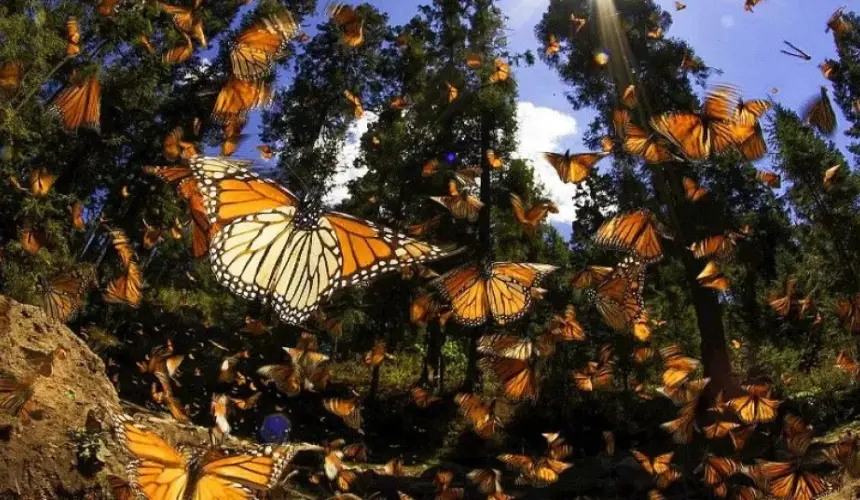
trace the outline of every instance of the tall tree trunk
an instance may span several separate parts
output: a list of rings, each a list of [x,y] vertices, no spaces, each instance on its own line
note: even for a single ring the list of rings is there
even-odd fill
[[[432,387],[438,383],[438,379],[440,375],[439,369],[441,354],[441,332],[438,322],[429,322],[426,328],[426,352],[424,358],[422,373],[419,384]]]

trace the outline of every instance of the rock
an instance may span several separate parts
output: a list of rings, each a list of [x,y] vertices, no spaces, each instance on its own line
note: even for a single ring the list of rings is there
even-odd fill
[[[0,412],[0,494],[16,493],[24,498],[44,493],[51,499],[59,491],[73,493],[92,488],[97,483],[94,479],[85,477],[76,466],[78,461],[77,450],[70,438],[72,431],[84,429],[89,410],[121,411],[117,393],[106,376],[103,362],[66,326],[47,317],[41,308],[21,304],[0,295],[0,369],[22,380],[35,377],[33,398],[36,414],[41,413],[41,418],[24,425],[16,417]],[[48,377],[37,375],[36,368],[26,355],[25,349],[49,354],[59,347],[65,351],[65,358],[54,360],[52,374]]]

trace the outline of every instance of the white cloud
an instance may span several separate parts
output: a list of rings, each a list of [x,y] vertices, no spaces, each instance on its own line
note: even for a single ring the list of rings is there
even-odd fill
[[[733,16],[727,14],[722,16],[720,21],[723,27],[729,29],[731,29],[735,24],[735,20]]]
[[[333,184],[324,198],[324,202],[329,205],[336,205],[348,197],[348,183],[352,180],[362,177],[368,172],[366,167],[355,168],[354,164],[359,155],[360,149],[360,139],[367,131],[370,126],[378,120],[378,115],[367,111],[364,116],[351,125],[348,131],[346,141],[340,159],[337,172],[333,180]]]
[[[577,132],[577,123],[574,117],[551,108],[536,106],[529,102],[519,102],[517,108],[518,134],[517,132],[518,147],[515,156],[529,161],[534,170],[536,179],[545,187],[548,197],[559,206],[559,214],[550,214],[550,221],[569,223],[574,219],[575,208],[572,199],[578,188],[575,184],[566,184],[561,181],[556,171],[543,157],[542,153],[549,151],[561,152],[569,148],[572,138]]]

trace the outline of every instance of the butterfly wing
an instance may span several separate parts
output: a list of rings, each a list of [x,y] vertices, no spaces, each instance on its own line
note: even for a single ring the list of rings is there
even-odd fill
[[[56,96],[52,103],[51,108],[62,116],[64,127],[68,130],[75,130],[82,126],[98,130],[100,119],[100,84],[97,76],[93,76],[82,82],[78,83],[71,83]]]
[[[668,113],[651,118],[651,125],[653,129],[663,135],[679,149],[685,157],[691,160],[704,160],[710,155],[711,146],[706,129],[700,117],[691,113]]]
[[[252,452],[225,456],[218,453],[211,453],[206,456],[206,462],[202,469],[202,476],[196,484],[194,500],[222,499],[241,500],[254,498],[253,490],[267,490],[273,487],[279,479],[291,455],[280,449],[267,450],[262,449]]]
[[[457,322],[469,326],[477,326],[485,323],[489,315],[489,305],[485,281],[480,275],[478,267],[474,265],[465,265],[452,270],[431,283],[447,301],[451,303],[454,317]]]
[[[233,48],[230,54],[231,65],[233,74],[244,80],[255,80],[266,76],[270,71],[274,61],[298,30],[298,26],[289,11],[285,11],[279,14],[263,18],[250,26],[237,37]]]
[[[121,421],[116,424],[116,432],[128,452],[135,458],[129,466],[130,475],[134,478],[135,487],[149,499],[156,500],[173,500],[183,498],[188,486],[187,458],[155,434],[133,424],[127,421]]]
[[[519,319],[528,311],[533,301],[531,290],[538,286],[544,277],[556,270],[556,266],[544,264],[499,262],[493,264],[491,277],[486,284],[486,292],[491,314],[497,323],[502,325]]]

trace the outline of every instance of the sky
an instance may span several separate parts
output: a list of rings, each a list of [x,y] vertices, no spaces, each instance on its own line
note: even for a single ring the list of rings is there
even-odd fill
[[[785,106],[798,110],[827,83],[816,66],[828,57],[836,58],[832,35],[824,31],[830,14],[847,1],[849,10],[857,0],[764,0],[750,13],[743,9],[744,0],[683,0],[688,8],[676,13],[673,0],[658,0],[659,4],[672,15],[673,24],[664,36],[685,39],[708,65],[724,72],[712,79],[712,83],[731,83],[742,89],[745,98],[766,97],[774,88],[779,89],[774,98]],[[588,110],[573,111],[565,96],[566,88],[554,71],[538,59],[534,66],[513,68],[513,77],[517,80],[519,92],[517,116],[519,124],[517,157],[529,159],[548,195],[561,208],[549,221],[564,235],[569,237],[573,211],[571,197],[575,189],[573,185],[561,183],[553,168],[541,158],[542,151],[585,151],[581,134],[594,115]],[[542,51],[543,43],[535,38],[534,28],[546,10],[549,0],[499,0],[498,4],[508,19],[508,39],[510,52]],[[341,163],[341,171],[326,201],[334,203],[347,194],[345,182],[364,173],[350,167],[351,159],[355,157],[358,137],[368,124],[363,120],[354,127],[353,140],[348,141]],[[405,24],[417,11],[417,6],[428,2],[416,0],[370,0],[371,4],[388,13],[393,24]],[[785,38],[812,55],[812,61],[804,61],[780,54]],[[257,156],[254,149],[259,142],[250,138],[235,155],[251,159]],[[840,127],[834,140],[844,150],[847,143],[843,133],[847,123],[840,114]],[[312,35],[314,26],[323,19],[318,16],[305,21],[305,31]],[[245,131],[252,134],[259,126],[259,116],[254,116]],[[759,162],[759,168],[767,168],[770,159],[765,158]],[[279,77],[280,86],[290,83]]]

